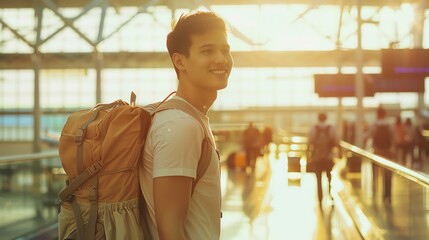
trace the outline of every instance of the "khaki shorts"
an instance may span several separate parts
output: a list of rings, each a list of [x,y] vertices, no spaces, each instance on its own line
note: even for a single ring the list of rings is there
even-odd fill
[[[137,199],[127,201],[114,203],[98,203],[98,215],[97,222],[104,226],[105,238],[106,240],[127,239],[144,239],[142,229],[140,222],[138,203]],[[76,230],[76,226],[75,217],[70,204],[68,203],[64,203],[58,216],[59,239],[62,240],[69,236],[72,232]],[[82,217],[85,225],[88,222],[89,208],[90,204],[86,202],[78,202],[82,213]]]

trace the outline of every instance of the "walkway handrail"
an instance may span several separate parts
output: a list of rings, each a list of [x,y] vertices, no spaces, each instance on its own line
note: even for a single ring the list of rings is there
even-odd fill
[[[19,163],[30,162],[36,160],[51,158],[59,157],[59,154],[57,150],[53,151],[45,152],[38,153],[28,154],[15,155],[7,156],[0,157],[0,166],[3,165]]]
[[[369,159],[379,165],[390,170],[396,174],[401,176],[424,187],[429,188],[429,176],[423,173],[418,172],[405,167],[399,164],[377,155],[371,153],[363,149],[351,144],[344,141],[340,141],[340,146],[356,154],[364,157]]]

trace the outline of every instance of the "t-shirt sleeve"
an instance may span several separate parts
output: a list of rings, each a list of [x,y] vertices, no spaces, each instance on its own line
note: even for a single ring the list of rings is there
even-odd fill
[[[158,115],[164,114],[163,119],[167,119],[154,126],[152,137],[154,150],[153,163],[153,177],[174,176],[185,176],[195,178],[196,176],[198,162],[201,154],[201,145],[203,138],[203,132],[199,123],[190,116],[178,110],[169,110],[158,113]]]

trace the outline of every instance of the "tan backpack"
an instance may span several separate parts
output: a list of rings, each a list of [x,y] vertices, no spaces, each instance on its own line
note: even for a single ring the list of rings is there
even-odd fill
[[[132,93],[130,103],[120,100],[107,104],[99,104],[92,109],[79,111],[71,114],[63,128],[59,144],[59,153],[63,167],[67,175],[66,187],[58,194],[62,207],[59,216],[59,239],[150,239],[144,215],[146,211],[144,201],[140,191],[137,165],[141,155],[152,119],[155,113],[169,109],[178,109],[192,116],[202,124],[195,110],[183,101],[167,97],[164,101],[141,107],[135,105],[136,95]],[[200,159],[198,166],[196,179],[193,183],[193,188],[204,174],[210,162],[212,146],[206,131]]]

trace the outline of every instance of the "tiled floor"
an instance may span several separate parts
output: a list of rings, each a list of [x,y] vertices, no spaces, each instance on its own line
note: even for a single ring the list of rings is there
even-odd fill
[[[307,173],[288,173],[287,166],[287,157],[271,155],[266,155],[265,158],[259,158],[254,175],[248,174],[244,171],[224,170],[228,176],[225,184],[228,190],[224,193],[222,228],[222,239],[251,239],[258,240],[297,239],[301,240],[320,239],[342,239],[334,236],[335,231],[331,231],[332,211],[332,201],[326,200],[323,205],[323,210],[320,209],[317,199],[315,175]]]

